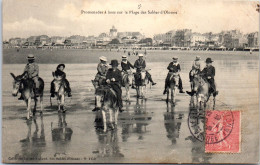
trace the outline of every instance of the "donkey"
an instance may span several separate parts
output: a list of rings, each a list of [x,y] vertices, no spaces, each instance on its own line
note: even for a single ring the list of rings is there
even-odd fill
[[[206,103],[207,103],[210,97],[210,96],[212,93],[210,89],[210,85],[208,81],[203,78],[203,76],[204,75],[199,74],[195,75],[193,80],[194,86],[194,92],[196,92],[197,104],[197,106],[202,107],[202,104],[204,104],[204,108],[206,107]],[[215,107],[215,97],[217,96],[213,95],[213,107]]]
[[[102,114],[103,122],[104,127],[103,130],[105,133],[107,130],[107,124],[106,115],[109,114],[109,121],[111,125],[111,128],[114,129],[117,127],[118,113],[118,109],[119,109],[117,101],[117,97],[115,91],[113,91],[113,89],[107,86],[102,86],[96,89],[96,107],[100,109]],[[99,110],[98,112],[100,112]]]
[[[131,71],[128,72],[124,71],[122,73],[122,86],[124,86],[126,90],[126,101],[129,101],[130,99],[130,87],[132,84],[133,79],[133,75]]]
[[[13,83],[13,89],[12,94],[14,97],[18,95],[19,91],[21,93],[22,97],[23,97],[27,107],[27,119],[31,119],[29,118],[32,117],[32,113],[35,115],[37,107],[37,101],[38,101],[37,97],[41,98],[40,99],[40,103],[41,109],[40,113],[42,114],[43,106],[43,97],[44,87],[44,83],[43,79],[39,77],[39,96],[35,95],[35,85],[33,80],[28,78],[28,75],[26,71],[25,73],[16,77],[13,73],[10,73],[14,80]],[[35,103],[34,107],[33,112],[31,112],[31,101],[33,97]]]
[[[179,76],[177,74],[173,73],[170,73],[168,74],[172,74],[171,75],[167,83],[166,82],[167,86],[166,87],[167,97],[166,101],[168,104],[169,100],[169,94],[171,90],[171,103],[174,104],[175,104],[175,102],[176,92],[178,87],[177,82],[179,82]]]
[[[147,77],[146,75],[146,71],[144,70],[139,73],[135,73],[135,78],[136,88],[137,94],[137,98],[141,98],[145,99],[146,91],[146,86],[149,82]]]
[[[53,84],[54,82],[55,95],[57,99],[58,103],[58,112],[62,111],[65,112],[66,112],[64,105],[65,101],[65,96],[66,92],[65,87],[65,83],[62,77],[58,76],[54,76],[54,80]]]

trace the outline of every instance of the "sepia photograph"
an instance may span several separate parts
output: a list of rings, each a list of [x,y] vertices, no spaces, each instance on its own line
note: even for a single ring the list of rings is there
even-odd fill
[[[20,164],[39,163],[162,163],[182,164],[186,163],[215,164],[223,163],[242,164],[259,164],[259,5],[259,1],[253,0],[127,0],[123,1],[117,0],[110,1],[100,0],[2,0],[2,133],[2,163]]]

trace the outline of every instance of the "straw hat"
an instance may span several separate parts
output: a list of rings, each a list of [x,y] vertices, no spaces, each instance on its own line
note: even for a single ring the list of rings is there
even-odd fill
[[[27,59],[30,60],[35,59],[35,56],[32,54],[28,54]]]
[[[200,56],[196,56],[196,59],[195,60],[197,61],[201,59]]]
[[[178,60],[178,58],[179,57],[175,56],[171,59],[176,60]]]
[[[102,56],[98,58],[103,61],[107,61],[107,58],[105,56]]]

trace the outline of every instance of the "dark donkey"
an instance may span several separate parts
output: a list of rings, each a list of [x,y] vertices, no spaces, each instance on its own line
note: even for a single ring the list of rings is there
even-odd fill
[[[167,97],[166,101],[168,104],[169,100],[169,94],[171,91],[171,103],[174,104],[175,104],[175,100],[178,87],[179,78],[178,74],[174,73],[168,73],[171,74],[171,75],[167,83],[166,92],[167,90]]]
[[[35,115],[37,106],[37,101],[38,101],[37,97],[39,97],[40,99],[41,110],[40,113],[42,113],[43,107],[43,103],[42,105],[43,100],[44,82],[39,76],[39,91],[38,96],[35,95],[35,89],[34,87],[35,85],[33,80],[28,78],[27,72],[24,73],[16,77],[13,73],[10,73],[14,80],[13,85],[13,90],[12,94],[14,97],[18,95],[18,92],[21,92],[22,97],[23,97],[27,107],[27,119],[31,119],[29,118],[32,117],[31,106],[31,99],[33,98],[35,102],[33,113],[33,115]]]

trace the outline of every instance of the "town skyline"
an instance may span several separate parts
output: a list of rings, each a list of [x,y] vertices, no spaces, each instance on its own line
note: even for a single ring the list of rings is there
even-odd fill
[[[38,36],[47,35],[49,37],[57,37],[68,38],[72,36],[76,36],[89,37],[97,37],[97,38],[104,33],[109,35],[110,32],[109,31],[111,28],[106,31],[100,32],[100,33],[96,35],[92,34],[87,35],[73,34],[65,36],[63,35],[51,35],[40,33],[37,35],[25,36],[27,37],[15,36],[7,39],[3,39],[3,41],[9,41],[10,39],[17,38],[26,38],[24,39],[34,36]],[[259,32],[259,30],[255,31],[253,31],[245,33],[242,31],[238,29],[220,30],[222,31],[216,32],[208,31],[203,33],[195,31],[194,31],[191,29],[188,30],[192,30],[192,33],[205,34],[210,33],[214,34],[218,34],[223,32],[235,30],[239,31],[244,35],[252,33]],[[140,32],[144,37],[149,38],[153,38],[157,35],[163,34],[168,32],[172,31],[185,30],[183,29],[170,29],[166,31],[159,33],[154,34],[150,36],[145,35],[145,33],[143,33],[137,30],[135,31],[121,31],[117,29],[117,31],[123,33],[128,32]],[[115,27],[115,28],[117,27],[113,25],[110,27]],[[185,29],[187,29],[186,27]]]
[[[43,2],[27,0],[19,1],[9,0],[3,2],[3,40],[7,40],[16,37],[26,38],[30,36],[35,36],[43,34],[50,36],[62,36],[67,37],[73,35],[79,35],[86,36],[93,35],[97,36],[103,32],[107,32],[114,24],[119,32],[132,31],[137,31],[148,37],[152,38],[154,34],[160,34],[175,29],[191,29],[196,32],[203,33],[211,32],[218,33],[224,30],[230,30],[237,29],[244,33],[254,32],[259,30],[259,14],[256,10],[256,2],[252,1],[235,1],[213,0],[210,3],[202,0],[194,2],[184,1],[183,2],[162,0],[152,3],[148,0],[140,1],[136,0],[132,1],[128,0],[123,6],[119,0],[116,0],[110,3],[103,0],[99,1],[82,1],[80,0],[72,2],[68,0],[63,1],[59,0],[51,1],[48,0]],[[80,14],[83,9],[88,11],[105,10],[117,10],[119,11],[134,10],[138,11],[143,10],[163,10],[176,11],[178,14],[160,15],[99,15]],[[138,4],[141,4],[141,9],[136,8]],[[20,8],[21,5],[26,7]]]
[[[123,46],[124,47],[150,47],[148,46],[159,47],[186,48],[190,49],[191,47],[204,48],[211,48],[224,49],[222,48],[244,49],[249,47],[252,48],[259,48],[259,32],[255,32],[244,34],[238,30],[223,31],[220,33],[213,33],[211,32],[202,34],[197,32],[192,31],[192,29],[186,29],[172,30],[165,33],[156,34],[151,38],[147,37],[143,34],[139,32],[121,32],[117,30],[115,26],[112,26],[108,33],[102,33],[97,36],[89,36],[73,35],[69,37],[56,36],[50,37],[46,35],[32,36],[25,38],[12,38],[7,41],[3,42],[5,48],[19,47],[28,48],[54,48],[52,47],[61,48],[70,48],[72,47],[77,49],[79,48],[83,49],[90,48],[102,48]]]

